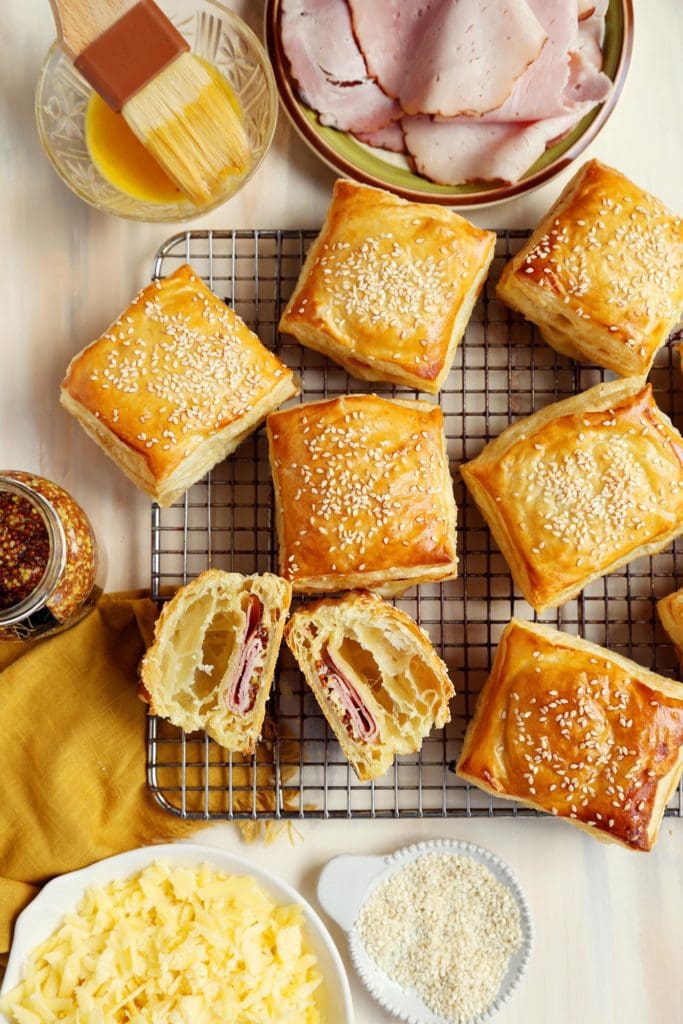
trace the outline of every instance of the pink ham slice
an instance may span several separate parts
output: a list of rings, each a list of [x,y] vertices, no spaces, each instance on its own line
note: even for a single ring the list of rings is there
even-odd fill
[[[370,146],[383,149],[397,153],[405,153],[405,142],[402,128],[400,122],[396,121],[384,128],[372,133],[356,133],[356,137],[362,142]]]
[[[378,738],[379,730],[376,720],[363,701],[355,687],[344,675],[341,669],[335,662],[327,646],[322,649],[322,656],[325,668],[325,688],[333,690],[343,709],[348,718],[344,723],[352,738],[358,741],[369,743]]]
[[[303,100],[319,113],[321,123],[344,131],[359,132],[375,132],[400,116],[400,109],[368,76],[364,60],[353,34],[347,0],[283,0],[281,19],[281,40]]]
[[[264,631],[259,629],[263,615],[263,607],[259,598],[252,594],[249,599],[247,614],[247,621],[241,641],[240,655],[228,689],[227,702],[229,709],[238,715],[246,715],[253,709],[258,687],[252,684],[252,678],[255,665],[264,652],[266,640]]]
[[[470,122],[455,121],[435,122],[428,118],[404,118],[402,122],[407,147],[419,172],[437,183],[455,185],[470,181],[490,181],[499,180],[510,183],[518,180],[543,153],[549,143],[567,133],[580,120],[581,114],[571,113],[531,124]]]
[[[517,79],[538,56],[547,36],[526,0],[441,0],[432,5],[425,16],[419,42],[414,52],[406,56],[404,81],[399,96],[401,105],[407,114],[480,115],[500,106],[510,94]]]
[[[580,49],[581,39],[579,28],[577,0],[528,0],[529,5],[548,37],[539,58],[530,65],[516,83],[510,96],[501,106],[483,116],[484,121],[499,123],[516,122],[532,122],[547,118],[553,118],[573,112],[586,114],[592,106],[605,99],[611,86],[610,79],[600,73],[600,65],[596,67],[579,57],[572,57],[572,52]],[[587,28],[584,37],[589,38]]]
[[[348,0],[352,18],[354,33],[365,59],[369,74],[376,78],[385,92],[390,96],[398,98],[409,67],[415,53],[432,7],[442,7],[442,0]]]

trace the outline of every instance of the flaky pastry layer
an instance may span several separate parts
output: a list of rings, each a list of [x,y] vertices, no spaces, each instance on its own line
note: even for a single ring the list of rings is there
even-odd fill
[[[405,613],[367,591],[354,591],[339,599],[327,598],[299,608],[287,624],[285,638],[348,760],[361,780],[366,781],[383,775],[393,763],[395,755],[416,753],[433,727],[440,728],[450,720],[449,702],[455,692],[445,665],[435,652],[426,633]]]
[[[657,553],[683,532],[683,439],[654,401],[651,387],[638,379],[624,379],[601,385],[550,406],[512,425],[486,446],[479,456],[461,467],[462,476],[490,528],[524,597],[538,612],[570,600],[591,581],[640,556]]]
[[[683,302],[683,221],[669,212],[657,198],[636,186],[619,172],[592,159],[581,167],[521,251],[506,265],[497,288],[498,297],[538,326],[546,343],[572,358],[604,366],[625,377],[647,375],[656,353],[678,321]]]
[[[449,370],[494,256],[496,234],[479,229],[455,213],[441,206],[408,202],[383,190],[338,179],[324,226],[307,258],[294,291],[280,320],[280,330],[295,336],[303,344],[336,360],[352,375],[363,379],[395,382],[433,393],[438,392]]]
[[[392,595],[422,581],[454,578],[457,568],[455,541],[456,510],[446,450],[441,408],[428,402],[391,400],[372,395],[352,395],[290,408],[267,417],[267,428],[274,485],[281,574],[292,583],[295,592],[321,592],[365,588]]]
[[[490,675],[479,698],[473,720],[468,727],[457,773],[486,791],[556,815],[602,839],[611,840],[633,850],[648,851],[654,846],[665,808],[683,773],[683,686],[647,670],[629,660],[581,638],[539,624],[512,620],[502,635]]]

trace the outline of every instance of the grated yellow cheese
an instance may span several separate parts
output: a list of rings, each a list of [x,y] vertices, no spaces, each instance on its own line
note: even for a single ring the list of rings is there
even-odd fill
[[[88,889],[76,913],[67,915],[59,929],[30,955],[23,981],[0,1001],[0,1009],[16,1024],[52,1024],[60,1021],[87,1024],[323,1024],[315,995],[322,981],[315,957],[307,947],[301,910],[297,905],[279,906],[251,878],[214,872],[207,866],[181,869],[159,861],[131,878]]]

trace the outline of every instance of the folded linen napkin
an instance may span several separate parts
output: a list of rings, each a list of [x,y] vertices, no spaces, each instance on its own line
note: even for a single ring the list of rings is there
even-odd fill
[[[71,629],[31,645],[0,645],[0,955],[9,949],[13,919],[49,878],[137,846],[172,839],[188,833],[197,822],[182,821],[160,808],[146,786],[145,707],[136,694],[137,668],[157,612],[153,601],[139,594],[104,595],[94,612]]]

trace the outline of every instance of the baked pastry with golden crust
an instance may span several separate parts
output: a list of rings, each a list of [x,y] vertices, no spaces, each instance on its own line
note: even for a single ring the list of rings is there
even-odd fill
[[[638,378],[603,383],[585,392],[552,405],[510,426],[460,471],[508,564],[515,582],[530,605],[538,611],[564,604],[591,582],[639,556],[656,554],[683,531],[683,438],[656,405],[651,387]]]
[[[231,309],[212,293],[187,264],[168,277],[147,286],[103,335],[71,360],[61,391],[61,402],[129,478],[163,506],[170,505],[259,426],[267,414],[299,391],[292,372],[269,351]]]
[[[479,698],[474,717],[468,727],[456,772],[487,792],[558,816],[602,839],[611,840],[631,849],[646,851],[654,846],[666,804],[675,790],[683,770],[683,685],[647,670],[629,660],[581,638],[542,625],[513,619],[502,635],[490,675]]]
[[[420,750],[424,739],[435,725],[438,729],[450,721],[449,702],[455,692],[446,667],[434,650],[427,635],[408,615],[367,591],[354,591],[340,598],[327,598],[299,608],[290,619],[285,632],[285,638],[343,751],[361,781],[377,778],[388,770],[397,754],[410,754]]]
[[[203,730],[223,748],[247,754],[253,753],[260,735],[291,598],[291,586],[273,574],[246,576],[210,568],[181,589],[166,603],[155,626],[154,639],[140,666],[141,695],[150,704],[150,712],[166,719],[186,732]]]
[[[351,395],[294,407],[268,416],[267,428],[274,485],[281,574],[292,583],[295,592],[325,592],[365,587],[390,597],[419,582],[454,578],[457,571],[455,540],[456,509],[445,444],[442,411],[429,402],[391,400],[372,395]]]
[[[386,191],[338,179],[323,229],[310,251],[293,294],[280,320],[280,330],[295,336],[299,342],[336,360],[352,375],[363,379],[390,381],[432,393],[438,392],[448,373],[493,258],[496,234],[475,227],[463,218],[442,206],[407,202]]]
[[[664,597],[657,602],[657,611],[662,624],[674,647],[683,674],[683,588]]]
[[[656,353],[676,324],[683,304],[683,221],[669,212],[657,198],[637,187],[619,172],[592,159],[579,170],[521,251],[506,265],[497,288],[498,297],[538,326],[546,343],[571,358],[604,366],[623,376],[647,375]]]

